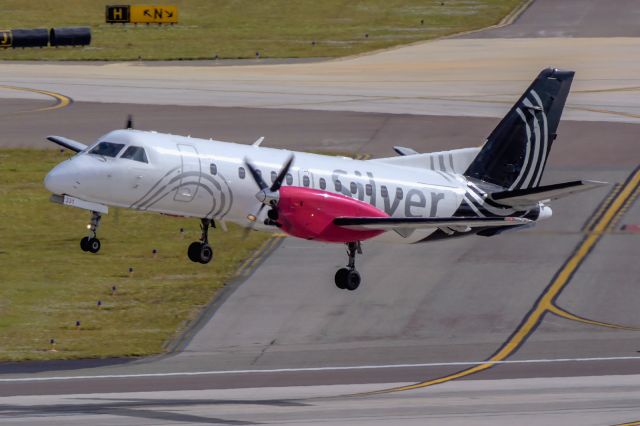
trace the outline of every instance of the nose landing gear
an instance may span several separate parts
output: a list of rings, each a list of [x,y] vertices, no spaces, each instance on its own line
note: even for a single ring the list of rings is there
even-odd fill
[[[214,221],[211,219],[202,218],[201,221],[201,232],[202,230],[200,241],[198,241],[191,243],[188,249],[188,256],[191,261],[198,263],[207,264],[213,259],[213,251],[208,242],[208,231],[210,226],[216,227]]]
[[[355,259],[356,253],[362,254],[361,243],[359,242],[353,242],[347,243],[348,262],[347,267],[338,270],[335,275],[335,284],[340,289],[346,289],[350,291],[356,290],[359,286],[361,282],[361,277],[359,273],[355,268]]]
[[[81,249],[86,252],[97,253],[100,249],[101,245],[96,233],[98,227],[101,219],[101,214],[96,211],[92,211],[90,223],[88,226],[89,230],[89,235],[81,239],[80,244]]]

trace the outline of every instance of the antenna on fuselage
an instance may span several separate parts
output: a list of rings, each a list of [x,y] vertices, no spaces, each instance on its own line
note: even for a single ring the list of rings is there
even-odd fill
[[[125,124],[125,129],[134,129],[133,118],[132,114],[129,114],[127,117],[126,126]]]

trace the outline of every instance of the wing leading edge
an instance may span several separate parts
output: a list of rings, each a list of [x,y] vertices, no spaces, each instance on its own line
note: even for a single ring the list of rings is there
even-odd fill
[[[48,140],[73,151],[78,152],[82,151],[87,148],[87,145],[77,141],[67,138],[59,136],[48,136],[47,139]]]
[[[515,217],[497,217],[485,218],[463,217],[425,218],[399,218],[359,217],[339,217],[334,219],[333,224],[349,229],[358,230],[381,230],[388,231],[402,229],[440,228],[447,227],[452,228],[508,226],[524,225],[534,222],[528,219]]]

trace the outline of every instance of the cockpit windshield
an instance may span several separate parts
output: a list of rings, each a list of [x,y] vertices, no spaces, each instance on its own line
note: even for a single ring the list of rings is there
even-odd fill
[[[109,142],[101,142],[88,152],[91,154],[101,155],[107,157],[116,157],[121,150],[124,146],[124,144],[115,143]]]
[[[120,158],[133,160],[139,162],[148,163],[147,157],[144,148],[137,146],[129,146],[124,152]]]

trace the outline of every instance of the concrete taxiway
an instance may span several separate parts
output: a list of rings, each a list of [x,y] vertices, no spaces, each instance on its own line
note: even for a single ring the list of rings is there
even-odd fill
[[[544,178],[547,183],[584,178],[607,181],[613,184],[554,203],[554,217],[532,229],[491,238],[475,237],[419,246],[366,245],[357,262],[365,281],[357,292],[340,291],[332,284],[333,274],[346,260],[343,247],[279,238],[270,240],[167,356],[135,361],[48,363],[0,366],[0,419],[5,423],[36,422],[134,424],[211,423],[227,424],[394,423],[503,424],[631,424],[640,420],[638,385],[640,372],[639,241],[634,225],[640,224],[638,118],[638,40],[631,25],[618,25],[602,11],[604,2],[593,0],[567,14],[555,13],[563,3],[537,0],[513,25],[459,38],[424,43],[355,58],[309,64],[215,67],[130,64],[47,65],[3,64],[0,145],[46,147],[43,136],[55,133],[86,141],[123,124],[126,113],[134,113],[137,127],[249,143],[263,135],[267,145],[293,149],[347,151],[379,157],[392,155],[391,145],[406,145],[423,152],[478,145],[542,66],[552,64],[577,70],[575,83]],[[632,16],[640,11],[634,2],[621,2],[613,15]],[[564,25],[566,38],[539,38]],[[24,92],[17,86],[40,90]]]

